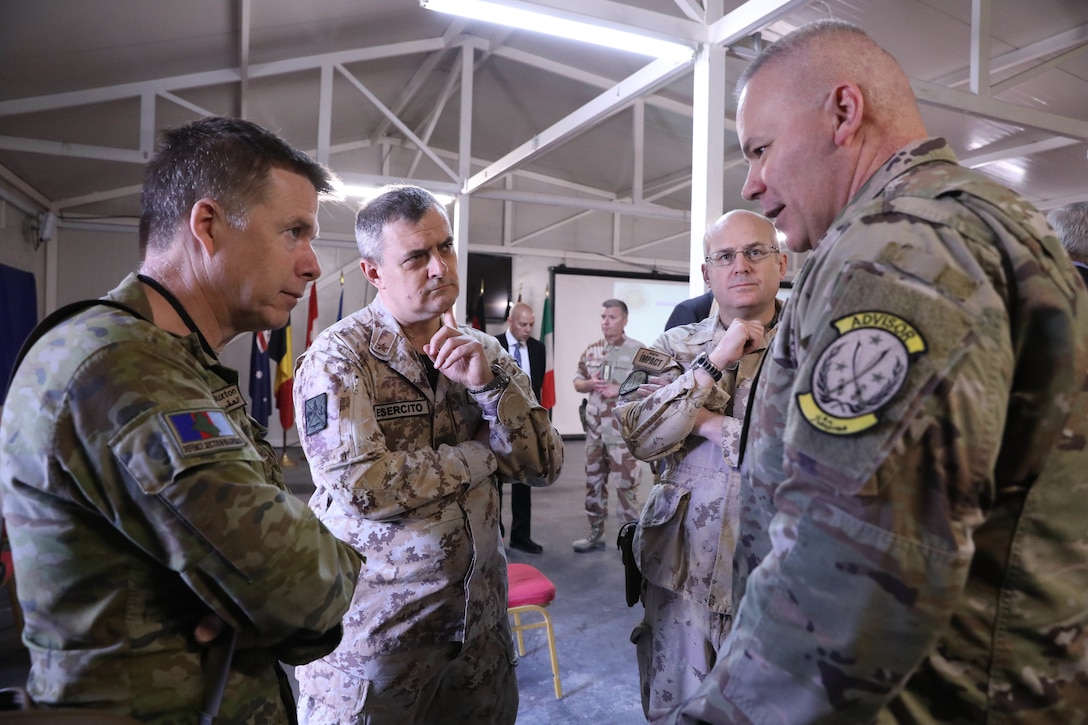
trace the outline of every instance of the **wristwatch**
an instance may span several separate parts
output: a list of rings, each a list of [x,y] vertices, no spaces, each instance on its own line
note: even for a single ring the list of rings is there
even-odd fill
[[[509,376],[497,363],[493,363],[490,367],[494,376],[492,380],[482,387],[477,389],[468,389],[468,392],[474,395],[483,393],[500,388],[505,388],[509,382]]]
[[[710,362],[709,358],[706,352],[702,352],[692,362],[693,366],[699,367],[709,374],[713,378],[715,382],[720,381],[723,375],[723,371]]]

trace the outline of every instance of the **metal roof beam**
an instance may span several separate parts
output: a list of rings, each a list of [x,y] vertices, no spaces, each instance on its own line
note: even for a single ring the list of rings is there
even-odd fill
[[[931,105],[969,113],[1027,128],[1033,128],[1079,139],[1088,139],[1088,122],[993,99],[923,81],[912,80],[911,84],[919,101]]]
[[[690,68],[692,60],[679,61],[660,59],[651,63],[622,81],[615,86],[535,136],[531,139],[468,179],[465,184],[464,193],[472,193],[484,185],[526,163],[575,136],[587,128],[616,113],[638,98],[667,83]]]
[[[138,97],[147,92],[156,93],[240,82],[241,78],[238,69],[221,69],[211,71],[48,95],[0,101],[0,116],[43,111]],[[250,66],[250,79],[319,68],[328,64],[347,64],[420,53],[433,52],[444,47],[444,39],[436,38],[289,59]]]

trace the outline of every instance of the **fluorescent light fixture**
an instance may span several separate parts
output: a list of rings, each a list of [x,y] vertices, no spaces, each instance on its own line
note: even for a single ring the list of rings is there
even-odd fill
[[[337,182],[334,185],[334,190],[333,195],[338,199],[355,198],[366,199],[373,196],[383,187],[375,186],[345,184]],[[449,194],[430,192],[443,207],[448,207],[454,201],[454,196]]]
[[[420,0],[421,6],[428,9],[483,21],[495,23],[654,57],[686,61],[694,56],[693,48],[684,44],[666,41],[636,33],[624,31],[587,21],[580,21],[559,17],[545,12],[526,9],[490,0]]]

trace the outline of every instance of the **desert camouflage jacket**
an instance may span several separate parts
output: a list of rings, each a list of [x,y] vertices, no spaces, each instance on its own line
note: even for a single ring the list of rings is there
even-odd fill
[[[716,385],[706,389],[695,384],[690,362],[704,351],[712,351],[727,331],[716,316],[665,331],[652,345],[675,361],[663,374],[674,381],[641,400],[621,403],[616,410],[624,439],[635,457],[654,464],[657,478],[642,510],[632,546],[640,572],[648,581],[723,614],[732,613],[732,561],[738,525],[740,473],[737,467],[740,439],[752,382],[774,330],[769,329],[763,345],[743,357],[737,371],[727,371]],[[722,416],[722,446],[691,433],[700,407]]]
[[[204,692],[208,651],[194,644],[193,631],[202,616],[212,612],[238,627],[247,639],[266,644],[237,651],[218,721],[226,723],[288,723],[289,704],[282,703],[277,658],[298,665],[330,651],[340,639],[340,619],[347,610],[360,564],[358,555],[326,530],[303,503],[286,491],[274,452],[259,426],[247,416],[235,373],[204,351],[195,333],[180,338],[124,311],[95,305],[53,328],[30,351],[14,379],[0,423],[0,492],[14,556],[19,596],[25,619],[24,641],[31,652],[30,694],[41,703],[113,709],[157,725],[195,723]],[[151,308],[134,274],[108,295],[150,320]]]
[[[547,486],[558,477],[563,459],[562,443],[545,410],[534,401],[529,379],[494,337],[464,326],[460,330],[479,339],[489,357],[511,378],[507,386],[476,394],[440,375],[433,391],[423,365],[380,298],[322,332],[296,364],[294,395],[302,444],[313,473],[316,490],[309,503],[328,527],[367,556],[341,646],[324,661],[350,673],[367,657],[474,638],[483,631],[507,624],[506,562],[498,527],[498,500],[493,477]],[[482,426],[488,426],[487,443],[477,440]]]
[[[743,592],[733,629],[699,695],[683,708],[685,722],[1069,723],[1088,717],[1088,538],[1082,501],[1088,462],[1088,298],[1057,238],[1031,205],[980,175],[958,166],[943,139],[927,139],[899,150],[845,208],[800,274],[758,384],[745,456],[737,592]]]
[[[589,345],[580,357],[576,374],[573,380],[588,380],[597,375],[618,385],[622,383],[634,367],[634,357],[638,350],[643,347],[643,343],[626,336],[619,345],[611,345],[603,338]],[[623,443],[618,422],[614,416],[615,409],[619,401],[618,397],[606,398],[595,392],[585,393],[588,402],[586,410],[587,435],[596,437],[606,443],[613,444]]]

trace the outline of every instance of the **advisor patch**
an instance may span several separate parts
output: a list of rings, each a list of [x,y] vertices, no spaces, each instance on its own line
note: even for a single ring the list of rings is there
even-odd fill
[[[237,433],[225,412],[218,409],[170,413],[163,416],[168,428],[173,434],[183,455],[187,456],[219,450],[245,447],[246,443]]]
[[[871,428],[879,421],[878,412],[899,392],[907,378],[911,361],[926,351],[926,342],[913,325],[895,315],[878,311],[864,311],[845,316],[831,323],[840,335],[821,352],[813,369],[810,392],[798,395],[798,404],[802,414],[808,422],[821,431],[835,435],[852,435]]]

